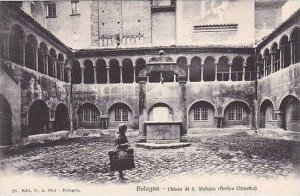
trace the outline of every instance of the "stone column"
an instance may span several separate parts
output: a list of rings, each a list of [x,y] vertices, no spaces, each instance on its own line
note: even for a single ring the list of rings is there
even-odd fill
[[[53,68],[54,78],[57,78],[57,59],[55,58],[52,59],[53,64]]]
[[[178,77],[178,81],[180,89],[180,97],[179,95],[180,101],[180,111],[182,111],[182,119],[181,117],[182,125],[182,129],[180,133],[181,136],[185,136],[187,133],[187,113],[186,96],[186,78],[184,79],[179,76]]]
[[[139,136],[138,141],[141,142],[146,142],[146,132],[145,128],[144,123],[145,122],[147,118],[146,101],[146,78],[141,78],[141,80],[139,83]]]
[[[111,83],[110,82],[110,73],[109,75],[110,70],[109,66],[106,66],[107,74],[107,84]]]
[[[124,66],[120,65],[120,83],[123,83],[123,67]]]
[[[34,69],[37,70],[38,70],[38,48],[36,48],[35,52],[35,56]]]
[[[229,81],[232,81],[232,75],[231,77],[232,73],[231,74],[232,70],[231,72],[232,67],[232,63],[228,63],[229,69]]]
[[[94,70],[94,84],[97,84],[97,78],[96,65],[93,66]]]
[[[136,66],[134,61],[133,70],[133,75],[134,73],[133,78],[133,83],[136,83]]]
[[[44,56],[43,54],[44,68],[44,72],[47,76],[48,74],[48,60],[49,56],[45,54]]]
[[[73,73],[71,73],[72,67],[69,63],[68,65],[67,63],[66,68],[68,80],[68,83],[71,83],[72,78],[71,74]]]
[[[187,81],[190,82],[190,66],[192,65],[187,65]]]
[[[271,58],[271,73],[275,72],[274,71],[275,65],[275,53],[273,50],[270,54]]]
[[[296,40],[295,39],[291,39],[290,44],[291,50],[290,48],[291,60],[291,65],[295,63],[295,44]]]
[[[200,81],[203,81],[204,80],[203,75],[203,68],[204,64],[202,64],[200,65],[201,69],[201,76]]]
[[[243,66],[242,81],[245,81],[246,69],[246,64],[245,63],[241,66]]]
[[[265,56],[263,59],[263,74],[265,78],[266,76],[266,69],[267,59]]]
[[[284,68],[285,60],[285,56],[284,55],[285,51],[285,47],[283,46],[281,46],[280,49],[280,69],[283,69]]]
[[[9,59],[9,32],[5,32],[3,35],[4,39],[3,42],[4,40],[3,46],[3,48],[4,52],[3,50],[4,56],[4,58]]]
[[[25,58],[26,54],[25,55],[26,50],[25,52],[25,46],[26,42],[24,41],[23,41],[20,43],[21,53],[22,54],[20,58],[21,58],[20,61],[21,63],[20,64],[25,67],[26,67],[26,62]]]
[[[62,62],[61,67],[61,75],[62,81],[65,81],[65,66],[64,62]]]
[[[215,80],[213,81],[218,81],[217,77],[217,73],[218,65],[219,64],[215,63]]]
[[[84,71],[85,67],[83,66],[79,67],[81,68],[81,76],[82,80],[81,78],[81,84],[84,84],[85,80],[84,75]]]
[[[277,128],[280,129],[286,129],[285,117],[285,113],[280,111],[281,110],[275,110],[275,114],[277,114]]]

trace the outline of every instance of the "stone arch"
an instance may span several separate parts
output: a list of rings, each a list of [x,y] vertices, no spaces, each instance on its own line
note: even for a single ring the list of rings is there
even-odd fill
[[[46,44],[47,43],[41,42],[39,47],[38,56],[38,71],[41,73],[46,73],[46,63],[49,63],[47,62],[46,61],[46,57],[48,54],[48,48]]]
[[[108,83],[107,82],[107,76],[106,61],[103,59],[98,59],[96,62],[97,83],[104,84]]]
[[[123,68],[122,66],[122,75],[123,83],[133,83],[134,81],[134,72],[133,63],[131,59],[127,58],[125,58],[124,60],[123,58],[122,64]]]
[[[56,73],[56,65],[55,61],[57,60],[57,54],[56,52],[52,47],[49,51],[48,66],[48,75],[52,77],[55,77],[56,76],[55,71]]]
[[[100,114],[99,110],[96,105],[87,102],[79,106],[79,109],[77,110],[78,120],[78,127],[81,128],[96,129],[100,127],[100,122],[99,117],[100,119]]]
[[[22,64],[23,59],[22,46],[20,45],[25,44],[25,34],[23,30],[19,25],[16,24],[12,26],[11,31],[9,37],[9,59],[13,62],[18,64]]]
[[[215,121],[214,116],[215,118],[215,112],[217,111],[215,107],[211,102],[203,100],[199,100],[193,103],[192,103],[188,110],[188,128],[212,128],[216,127]]]
[[[160,102],[161,103],[156,103],[151,106],[148,111],[148,120],[151,121],[173,121],[174,119],[174,112],[173,108],[168,105],[168,104]]]
[[[224,107],[223,114],[224,118],[223,123],[223,127],[227,128],[230,127],[245,127],[249,128],[251,121],[250,113],[251,109],[249,105],[244,101],[240,100],[236,100],[229,103]]]
[[[120,70],[119,61],[116,59],[111,59],[109,62],[109,69],[110,67],[109,75],[110,83],[120,83]]]
[[[226,56],[222,56],[218,59],[217,72],[217,77],[218,81],[228,81],[230,76],[229,75],[229,58]]]
[[[276,128],[277,126],[277,115],[276,115],[274,110],[274,106],[273,102],[269,99],[264,99],[264,100],[260,105],[259,111],[260,115],[259,114],[260,120],[259,128]]]
[[[145,59],[141,58],[138,58],[135,62],[136,66],[135,70],[136,69],[135,73],[136,75],[136,82],[139,82],[138,79],[139,74],[142,69],[146,68],[146,63]]]
[[[279,118],[280,123],[279,128],[280,128],[291,131],[298,131],[299,133],[300,127],[300,103],[299,98],[293,95],[287,95],[281,100],[279,109],[281,113],[280,120]]]
[[[246,60],[245,75],[245,80],[248,81],[254,81],[256,78],[256,74],[255,61],[255,57],[253,56],[249,56]]]
[[[292,31],[290,37],[290,41],[293,42],[293,56],[292,58],[294,59],[294,63],[296,63],[300,62],[300,27],[298,26],[296,26]]]
[[[177,61],[178,66],[184,70],[185,70],[186,74],[188,73],[188,61],[186,57],[182,56],[180,56],[179,58],[178,56],[176,63]]]
[[[197,82],[201,81],[201,58],[197,56],[194,56],[191,60],[190,72],[190,76],[189,77],[191,82]]]
[[[94,82],[94,71],[93,62],[91,60],[87,59],[86,59],[83,64],[84,64],[84,83],[87,84],[93,84]]]
[[[206,58],[204,62],[203,69],[203,80],[206,81],[214,81],[215,79],[215,58],[211,56],[210,56],[206,57]]]
[[[72,83],[75,84],[80,84],[82,81],[81,69],[80,64],[78,61],[73,61],[72,66],[71,75]]]
[[[4,146],[11,145],[12,143],[12,113],[10,105],[6,99],[5,97],[0,94],[0,146]]]
[[[55,114],[54,129],[55,131],[68,130],[70,129],[70,120],[69,118],[68,109],[65,104],[61,103],[59,104],[58,104],[55,110]]]
[[[283,56],[284,60],[281,62],[283,62],[283,66],[282,67],[284,68],[290,66],[291,62],[291,57],[290,44],[288,40],[288,36],[286,35],[285,35],[281,37],[279,44],[280,49],[283,50]]]
[[[36,61],[36,54],[38,43],[36,38],[33,34],[29,34],[27,37],[27,41],[25,45],[25,63],[26,67],[27,67],[34,70],[37,62]]]
[[[108,110],[109,126],[109,128],[116,128],[121,124],[125,124],[129,127],[132,128],[133,126],[133,112],[129,105],[125,104],[127,103],[119,102],[118,102],[111,105]]]
[[[28,126],[29,130],[28,135],[33,135],[46,133],[48,130],[49,113],[49,109],[46,103],[42,100],[35,100],[31,105],[28,114]]]
[[[242,56],[237,56],[233,58],[231,69],[231,80],[234,81],[242,81],[243,77],[243,68],[245,60],[244,59]]]

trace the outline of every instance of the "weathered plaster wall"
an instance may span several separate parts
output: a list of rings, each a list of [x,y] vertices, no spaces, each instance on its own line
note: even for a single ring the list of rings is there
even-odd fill
[[[17,75],[15,71],[13,69],[17,66],[15,65],[4,65],[3,61],[1,59],[0,74],[0,93],[6,100],[9,103],[12,115],[12,143],[15,144],[20,142],[21,140],[21,114],[20,116],[21,110],[21,87],[19,79],[20,79]],[[14,79],[12,77],[13,75]]]
[[[274,104],[274,109],[279,110],[283,100],[286,96],[291,95],[295,96],[300,101],[300,63],[298,63],[286,68],[261,79],[258,82],[258,101],[259,107],[265,99],[270,99]],[[286,111],[282,112],[288,112],[286,117],[287,127],[288,130],[296,131],[300,131],[300,122],[290,120],[290,109],[286,108]]]
[[[93,84],[89,85],[85,84],[83,85],[73,85],[73,115],[75,122],[76,120],[77,112],[80,106],[86,103],[90,103],[95,105],[98,109],[101,114],[105,115],[109,115],[109,111],[112,106],[117,103],[123,103],[127,105],[130,109],[132,111],[132,115],[130,120],[128,124],[130,128],[138,128],[138,119],[139,115],[138,110],[138,105],[139,101],[138,94],[138,88],[139,90],[138,84],[109,84],[95,85]],[[120,124],[124,123],[116,123],[110,124],[108,128],[116,128]],[[92,128],[101,128],[99,127],[92,126]],[[87,124],[86,128],[91,128]]]

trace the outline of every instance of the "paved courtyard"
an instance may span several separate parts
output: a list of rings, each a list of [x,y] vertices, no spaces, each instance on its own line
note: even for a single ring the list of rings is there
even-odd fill
[[[269,178],[275,178],[281,176],[299,176],[300,154],[300,142],[288,141],[266,138],[247,134],[243,132],[224,136],[203,137],[197,136],[188,136],[192,146],[178,149],[155,149],[151,150],[135,147],[136,136],[130,136],[129,139],[135,150],[135,160],[136,168],[125,172],[125,177],[128,178],[128,182],[147,182],[157,179],[162,176],[191,174],[200,175],[221,173],[227,175],[239,175]],[[2,155],[1,164],[1,171],[9,171],[19,173],[37,173],[46,176],[53,176],[64,179],[68,179],[92,183],[118,183],[118,176],[117,172],[110,172],[109,165],[108,150],[114,148],[114,138],[109,135],[103,135],[100,137],[90,137],[73,138],[42,144],[30,145],[10,152]]]

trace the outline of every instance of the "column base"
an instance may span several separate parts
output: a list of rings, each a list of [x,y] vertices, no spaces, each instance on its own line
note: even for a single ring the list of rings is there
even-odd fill
[[[138,140],[138,142],[146,142],[147,138],[146,140],[146,136],[139,135]]]

